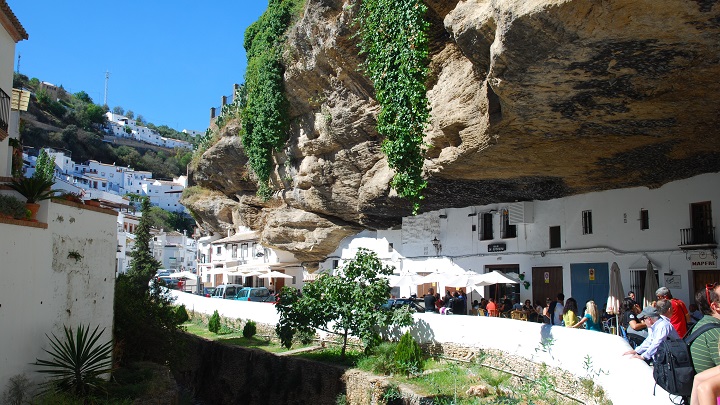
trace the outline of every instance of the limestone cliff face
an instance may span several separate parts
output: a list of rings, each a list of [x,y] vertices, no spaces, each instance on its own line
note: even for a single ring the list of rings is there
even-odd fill
[[[700,173],[720,171],[720,139],[718,135],[720,98],[720,4],[714,0],[484,0],[455,1],[427,0],[431,25],[431,76],[427,88],[433,114],[426,135],[427,149],[425,167],[429,183],[423,210],[520,200],[547,199],[596,190],[644,185],[652,187]],[[192,182],[223,193],[223,205],[233,213],[216,217],[217,204],[198,198],[191,205],[209,228],[219,230],[240,223],[261,231],[263,243],[299,254],[302,260],[317,261],[335,249],[339,240],[364,228],[386,228],[399,224],[401,216],[410,214],[410,205],[388,186],[393,174],[379,148],[381,140],[374,127],[379,107],[373,98],[373,85],[358,69],[362,61],[353,35],[356,6],[340,0],[308,0],[304,15],[290,31],[285,60],[285,86],[293,121],[292,135],[285,150],[276,154],[275,198],[263,203],[254,197],[256,186],[247,166],[235,123],[226,126],[223,140],[205,153],[203,161],[192,171]]]

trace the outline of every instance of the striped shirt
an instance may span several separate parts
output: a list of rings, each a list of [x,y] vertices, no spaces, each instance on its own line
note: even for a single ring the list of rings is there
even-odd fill
[[[705,332],[694,341],[690,347],[691,354],[695,371],[699,373],[710,368],[720,365],[720,356],[718,352],[718,341],[720,337],[720,328],[714,328]],[[693,330],[698,330],[699,327],[709,323],[720,323],[719,319],[705,314],[702,319],[698,321]]]

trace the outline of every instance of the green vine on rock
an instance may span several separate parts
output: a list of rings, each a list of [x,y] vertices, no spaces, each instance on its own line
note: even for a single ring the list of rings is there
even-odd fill
[[[385,137],[381,149],[387,157],[389,165],[396,173],[390,185],[401,195],[413,203],[413,213],[417,213],[427,182],[422,176],[424,158],[423,141],[423,131],[429,120],[429,108],[425,84],[428,76],[428,39],[427,34],[429,23],[424,19],[428,7],[420,0],[362,0],[358,20],[361,52],[368,57],[364,65],[365,72],[374,84],[377,100],[381,107],[377,127],[379,133]]]
[[[288,103],[284,91],[284,68],[281,61],[282,50],[286,39],[285,34],[293,19],[304,4],[304,0],[270,0],[267,11],[246,30],[244,44],[248,59],[245,77],[245,86],[246,96],[241,110],[242,126],[242,142],[251,168],[258,179],[258,195],[265,199],[269,198],[272,191],[269,184],[270,177],[273,166],[273,152],[281,149],[287,140],[289,129],[289,120]]]

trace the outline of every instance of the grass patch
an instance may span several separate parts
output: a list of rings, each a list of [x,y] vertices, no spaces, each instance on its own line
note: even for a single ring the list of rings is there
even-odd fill
[[[364,355],[362,351],[349,349],[346,351],[346,355],[343,360],[341,356],[341,347],[333,347],[322,350],[302,353],[298,353],[296,356],[316,361],[336,364],[349,367],[355,367]]]
[[[266,338],[255,336],[248,338],[244,337],[242,331],[228,328],[225,324],[221,325],[220,331],[216,334],[209,331],[207,325],[201,322],[194,322],[190,321],[182,325],[188,333],[210,340],[229,345],[251,348],[261,349],[273,353],[281,353],[289,351],[277,341]],[[315,343],[308,345],[303,345],[293,346],[292,350],[311,346]]]

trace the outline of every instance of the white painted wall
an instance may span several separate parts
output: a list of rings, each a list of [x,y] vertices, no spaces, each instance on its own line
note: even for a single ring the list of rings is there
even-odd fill
[[[9,378],[20,373],[26,373],[33,379],[39,378],[31,364],[37,358],[48,358],[42,349],[50,348],[45,334],[61,334],[63,325],[75,327],[82,324],[106,329],[102,340],[108,340],[112,338],[116,237],[116,217],[111,215],[44,201],[40,210],[39,221],[48,223],[48,229],[42,229],[0,223],[0,261],[4,280],[0,285],[0,366],[0,387],[5,387]],[[84,257],[77,262],[67,256],[70,251],[76,251]]]

